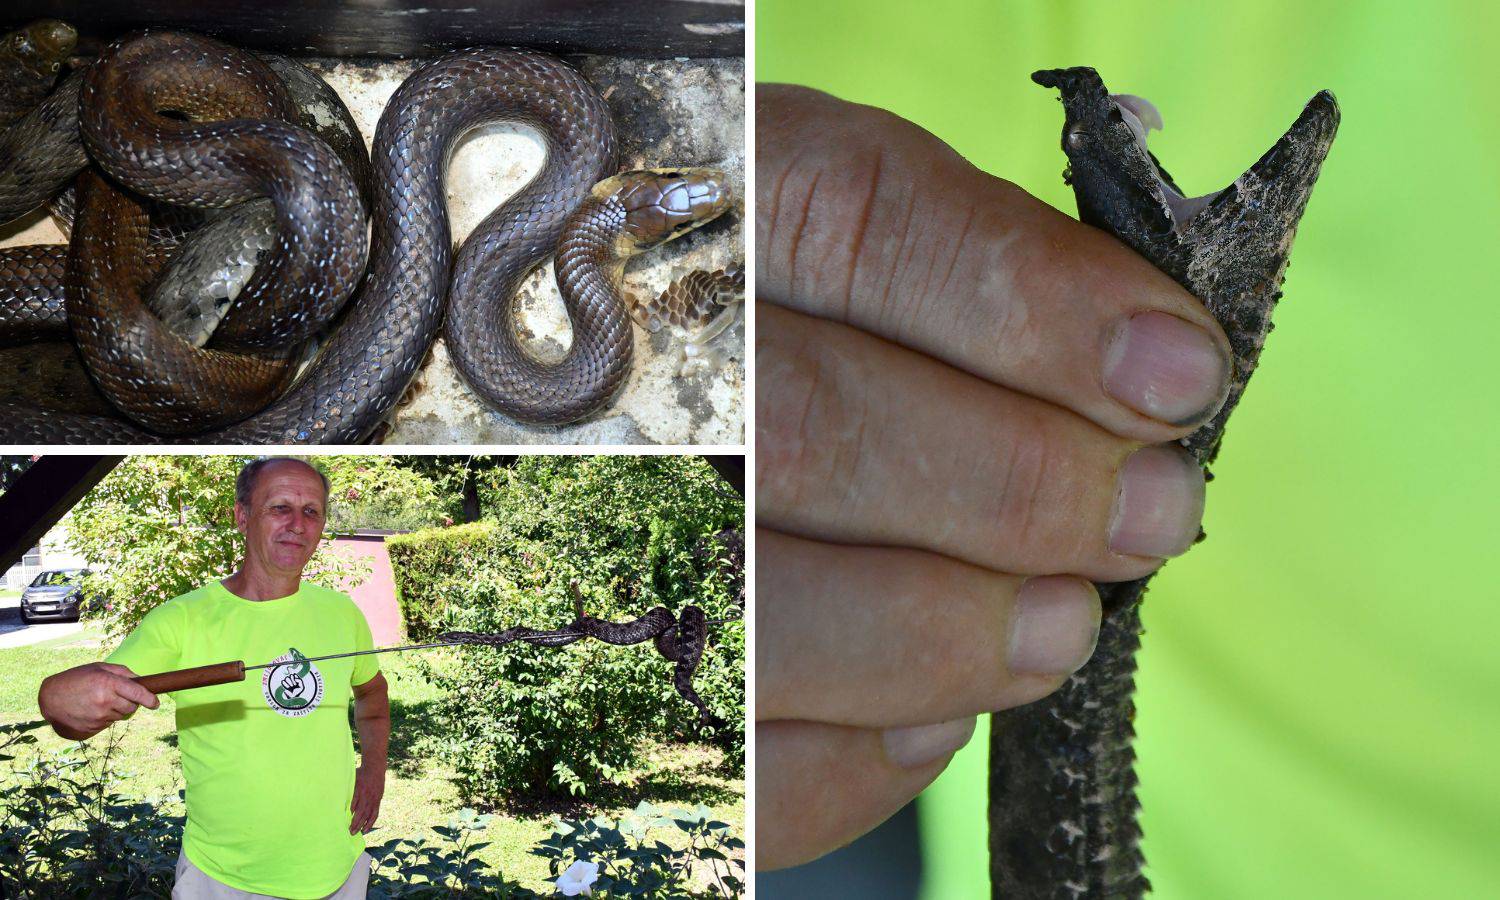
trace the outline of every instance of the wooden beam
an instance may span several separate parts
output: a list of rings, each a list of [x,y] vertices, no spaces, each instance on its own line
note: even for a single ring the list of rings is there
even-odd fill
[[[659,58],[744,56],[745,5],[734,0],[551,0],[545,3],[534,0],[10,0],[0,14],[0,32],[40,18],[58,18],[78,28],[85,48],[146,27],[189,30],[249,48],[304,55],[397,57],[428,56],[478,45],[521,46],[558,53],[586,53]]]
[[[704,455],[704,459],[717,470],[721,477],[743,498],[745,494],[745,459],[743,455]]]
[[[4,572],[21,559],[74,505],[125,457],[119,456],[54,455],[40,457],[0,498],[0,572]]]

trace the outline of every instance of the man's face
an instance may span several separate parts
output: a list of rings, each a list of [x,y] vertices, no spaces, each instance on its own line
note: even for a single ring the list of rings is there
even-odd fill
[[[325,523],[326,505],[323,483],[319,475],[306,465],[289,461],[270,464],[258,473],[248,505],[235,503],[236,527],[245,535],[247,567],[257,567],[274,574],[299,576],[319,544]]]

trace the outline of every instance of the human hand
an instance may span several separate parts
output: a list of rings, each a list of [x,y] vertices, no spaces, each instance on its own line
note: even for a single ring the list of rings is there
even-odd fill
[[[357,771],[350,809],[352,814],[351,819],[350,834],[367,833],[372,830],[377,820],[383,795],[386,772],[385,767],[372,764],[367,762],[360,765]]]
[[[133,680],[135,674],[127,667],[98,661],[52,675],[43,681],[38,693],[38,706],[43,716],[60,736],[73,740],[85,740],[117,721],[127,718],[142,706],[152,709],[158,708],[159,700],[157,696]]]
[[[762,85],[757,99],[757,641],[757,867],[769,869],[812,860],[873,828],[931,782],[972,732],[976,714],[1033,702],[1056,688],[1091,655],[1101,612],[1091,583],[1140,578],[1189,546],[1198,533],[1203,501],[1203,472],[1174,442],[1211,417],[1229,389],[1229,350],[1221,328],[1191,295],[1118,242],[973,167],[931,135],[887,112],[790,86]]]

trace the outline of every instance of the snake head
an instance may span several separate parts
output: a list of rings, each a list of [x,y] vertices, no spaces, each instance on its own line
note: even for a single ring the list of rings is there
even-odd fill
[[[1295,224],[1308,193],[1337,127],[1340,115],[1332,94],[1324,91],[1313,97],[1290,130],[1246,173],[1223,190],[1188,198],[1146,146],[1149,131],[1162,129],[1162,116],[1150,102],[1134,95],[1109,93],[1097,72],[1089,67],[1036,71],[1031,77],[1037,84],[1058,89],[1066,114],[1061,144],[1069,162],[1068,183],[1074,186],[1081,219],[1119,235],[1127,243],[1150,258],[1142,243],[1159,243],[1168,246],[1191,242],[1218,228],[1239,207],[1296,206]],[[1279,192],[1288,196],[1271,198],[1272,191],[1259,186],[1274,181],[1293,187]],[[1199,217],[1212,206],[1217,213]]]
[[[630,255],[654,248],[713,220],[729,209],[733,202],[727,176],[721,171],[709,168],[661,168],[629,171],[601,181],[592,190],[596,198],[614,200],[623,208],[625,219],[620,238],[622,255]]]
[[[76,30],[66,23],[52,19],[41,19],[11,33],[8,37],[5,51],[10,54],[19,62],[39,75],[56,74],[75,48],[78,35]]]

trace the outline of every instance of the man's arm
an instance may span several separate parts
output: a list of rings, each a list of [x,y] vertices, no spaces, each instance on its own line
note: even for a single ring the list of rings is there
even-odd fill
[[[129,717],[140,705],[155,710],[159,705],[158,697],[134,681],[134,673],[127,667],[108,663],[98,662],[76,667],[53,675],[44,680],[38,693],[38,706],[41,713],[58,735],[71,740],[86,740],[116,722]],[[385,745],[382,740],[382,760]]]
[[[369,682],[353,686],[355,709],[355,723],[360,743],[361,763],[357,772],[351,806],[350,834],[368,832],[374,825],[379,813],[386,774],[390,719],[387,683],[382,673],[378,673]]]

